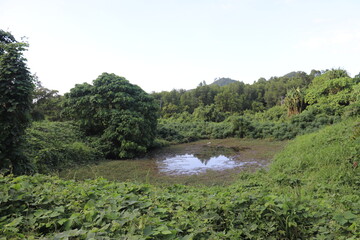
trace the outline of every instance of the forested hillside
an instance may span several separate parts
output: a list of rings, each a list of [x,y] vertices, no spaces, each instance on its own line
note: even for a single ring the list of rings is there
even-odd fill
[[[351,77],[345,69],[313,70],[309,74],[301,71],[292,72],[281,77],[261,78],[251,84],[223,78],[208,86],[204,81],[194,89],[147,93],[124,78],[111,73],[103,73],[90,83],[77,84],[67,93],[62,96],[55,90],[47,89],[27,67],[23,53],[28,47],[27,43],[18,41],[8,32],[0,31],[0,239],[228,239],[360,239],[360,174],[358,166],[360,159],[360,74]],[[147,153],[169,145],[192,142],[202,139],[222,139],[230,137],[274,141],[289,140],[285,149],[275,156],[270,165],[255,171],[242,171],[230,186],[190,186],[170,184],[164,187],[130,181],[120,182],[101,179],[80,181],[60,179],[57,174],[65,169],[87,166],[91,172],[91,164],[100,163],[107,159],[136,161]]]

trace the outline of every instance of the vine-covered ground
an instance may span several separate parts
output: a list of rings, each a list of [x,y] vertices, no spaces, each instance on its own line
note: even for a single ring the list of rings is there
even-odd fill
[[[324,128],[318,132],[297,137],[281,153],[276,156],[268,171],[263,170],[255,173],[242,173],[237,182],[227,187],[193,187],[181,185],[162,187],[146,184],[137,184],[129,182],[114,182],[102,179],[80,181],[64,180],[55,177],[40,175],[15,177],[11,176],[0,177],[0,239],[129,239],[360,239],[360,172],[356,165],[359,160],[359,119],[352,119]]]

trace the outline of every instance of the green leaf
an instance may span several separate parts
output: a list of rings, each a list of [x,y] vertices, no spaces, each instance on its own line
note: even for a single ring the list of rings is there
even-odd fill
[[[163,213],[167,212],[167,209],[162,208],[158,208],[153,211],[156,213]]]
[[[339,214],[334,216],[334,220],[338,222],[339,224],[344,225],[348,222],[348,220],[344,218],[343,214]]]
[[[347,211],[343,213],[344,218],[348,220],[353,220],[357,218],[357,216],[352,213],[353,212]]]
[[[172,232],[168,230],[165,230],[161,232],[162,234],[167,235],[172,234]]]
[[[190,235],[187,235],[181,238],[181,240],[192,240],[193,238],[193,234],[188,234]]]
[[[146,226],[143,231],[143,234],[146,236],[150,236],[152,233],[152,227],[150,226]]]
[[[69,220],[66,218],[64,218],[57,221],[60,225],[62,225]]]
[[[16,218],[11,222],[8,224],[4,226],[6,227],[15,227],[19,225],[23,219],[22,215],[21,217]]]

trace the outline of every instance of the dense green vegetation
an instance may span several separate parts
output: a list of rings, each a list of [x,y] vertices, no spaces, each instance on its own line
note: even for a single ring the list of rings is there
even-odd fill
[[[161,118],[158,128],[158,138],[170,142],[185,142],[199,139],[232,137],[269,138],[280,140],[294,138],[295,136],[315,131],[324,126],[338,122],[345,116],[356,116],[359,112],[359,77],[350,78],[345,70],[335,69],[321,72],[313,70],[309,76],[303,72],[294,72],[279,78],[261,79],[251,85],[240,82],[233,82],[222,87],[215,85],[202,85],[193,90],[186,91],[182,90],[177,91],[154,93],[154,97],[161,103]]]
[[[61,104],[63,100],[63,96],[59,95],[57,90],[52,90],[45,88],[42,84],[35,75],[34,78],[35,88],[33,92],[33,101],[31,115],[33,120],[36,121],[46,120],[53,121],[58,121],[62,120],[61,115],[62,108]]]
[[[30,123],[30,113],[31,95],[33,88],[32,77],[26,65],[26,60],[23,56],[23,52],[27,49],[28,44],[24,42],[18,42],[11,34],[0,29],[0,169],[11,169],[11,171],[18,174],[29,172],[29,162],[23,155],[21,151],[22,136],[25,129]]]
[[[171,117],[176,117],[177,115],[185,112],[193,114],[196,108],[203,108],[207,106],[214,106],[217,112],[221,112],[227,116],[233,113],[244,113],[246,110],[254,112],[262,111],[281,104],[286,96],[287,91],[293,88],[306,88],[316,76],[321,75],[321,72],[313,70],[309,75],[304,72],[294,72],[281,77],[273,77],[268,80],[261,78],[252,84],[245,84],[245,83],[228,79],[217,79],[213,84],[207,85],[203,82],[195,89],[187,91],[185,90],[174,90],[167,92],[153,93],[154,97],[158,100],[161,106],[161,116],[166,118]],[[218,85],[219,82],[228,84],[221,86]],[[345,71],[337,70],[343,72],[347,75]],[[209,121],[215,121],[213,118]]]
[[[80,130],[78,126],[72,122],[55,122],[45,121],[43,122],[34,122],[31,127],[26,130],[24,149],[25,156],[31,161],[32,171],[34,173],[49,173],[76,166],[83,164],[94,163],[104,158],[100,150],[85,138],[84,134]]]
[[[81,127],[87,135],[98,137],[98,143],[105,155],[109,158],[118,158],[133,157],[140,153],[144,153],[152,144],[155,136],[157,121],[157,107],[151,97],[140,88],[138,86],[130,84],[125,78],[117,76],[113,74],[104,73],[93,81],[93,85],[86,83],[82,84],[78,84],[65,95],[65,112],[70,118],[78,121]]]
[[[238,182],[228,187],[217,187],[197,188],[178,185],[162,188],[144,184],[110,182],[104,179],[90,180],[79,182],[61,180],[57,178],[38,175],[31,177],[22,176],[17,178],[10,176],[2,178],[0,210],[3,214],[0,223],[1,234],[8,237],[27,238],[43,237],[63,239],[68,237],[87,238],[162,239],[320,239],[358,239],[360,235],[360,220],[359,171],[353,167],[353,159],[358,157],[360,141],[358,119],[351,119],[308,135],[301,136],[287,146],[284,152],[277,156],[268,172],[262,171],[255,174],[245,173],[239,176]]]
[[[214,84],[201,83],[194,89],[147,94],[141,88],[114,74],[103,73],[91,84],[85,83],[77,85],[62,97],[57,91],[45,88],[29,71],[22,53],[27,47],[26,43],[17,41],[10,33],[0,30],[0,239],[34,239],[43,238],[66,239],[348,239],[360,239],[360,174],[358,166],[360,159],[360,73],[352,78],[344,69],[304,72],[292,72],[281,77],[261,78],[252,85],[226,78],[216,79]],[[114,182],[103,179],[79,181],[68,181],[49,175],[64,169],[95,162],[104,159],[129,159],[143,155],[150,149],[176,143],[192,142],[201,139],[221,139],[230,137],[275,140],[292,139],[284,150],[276,155],[268,170],[260,170],[254,173],[242,172],[232,185],[219,187],[193,187],[181,185],[172,185],[164,187],[132,182]]]

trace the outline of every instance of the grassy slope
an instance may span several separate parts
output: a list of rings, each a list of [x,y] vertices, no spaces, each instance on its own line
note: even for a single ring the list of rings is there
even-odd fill
[[[290,177],[302,181],[302,185],[310,187],[319,183],[324,184],[334,184],[343,186],[343,188],[350,186],[355,188],[359,188],[358,181],[359,173],[359,169],[353,169],[354,162],[359,161],[360,145],[359,136],[355,136],[355,131],[358,127],[359,119],[350,119],[332,126],[328,126],[320,131],[298,137],[281,152],[275,158],[271,166],[269,173],[273,178]]]
[[[359,160],[359,137],[353,137],[354,126],[360,119],[343,122],[323,129],[318,132],[298,137],[287,146],[284,151],[277,155],[268,172],[262,171],[255,174],[246,173],[240,176],[237,183],[228,187],[216,187],[198,188],[175,185],[171,187],[161,188],[150,185],[127,183],[116,183],[100,179],[77,182],[60,180],[56,178],[39,175],[32,177],[23,176],[18,178],[6,177],[0,179],[0,236],[5,236],[9,238],[36,237],[46,236],[52,238],[56,236],[60,239],[72,236],[81,239],[94,237],[105,239],[109,238],[140,239],[298,239],[360,239],[360,199],[359,195],[360,177],[359,168],[354,169],[351,162]]]

